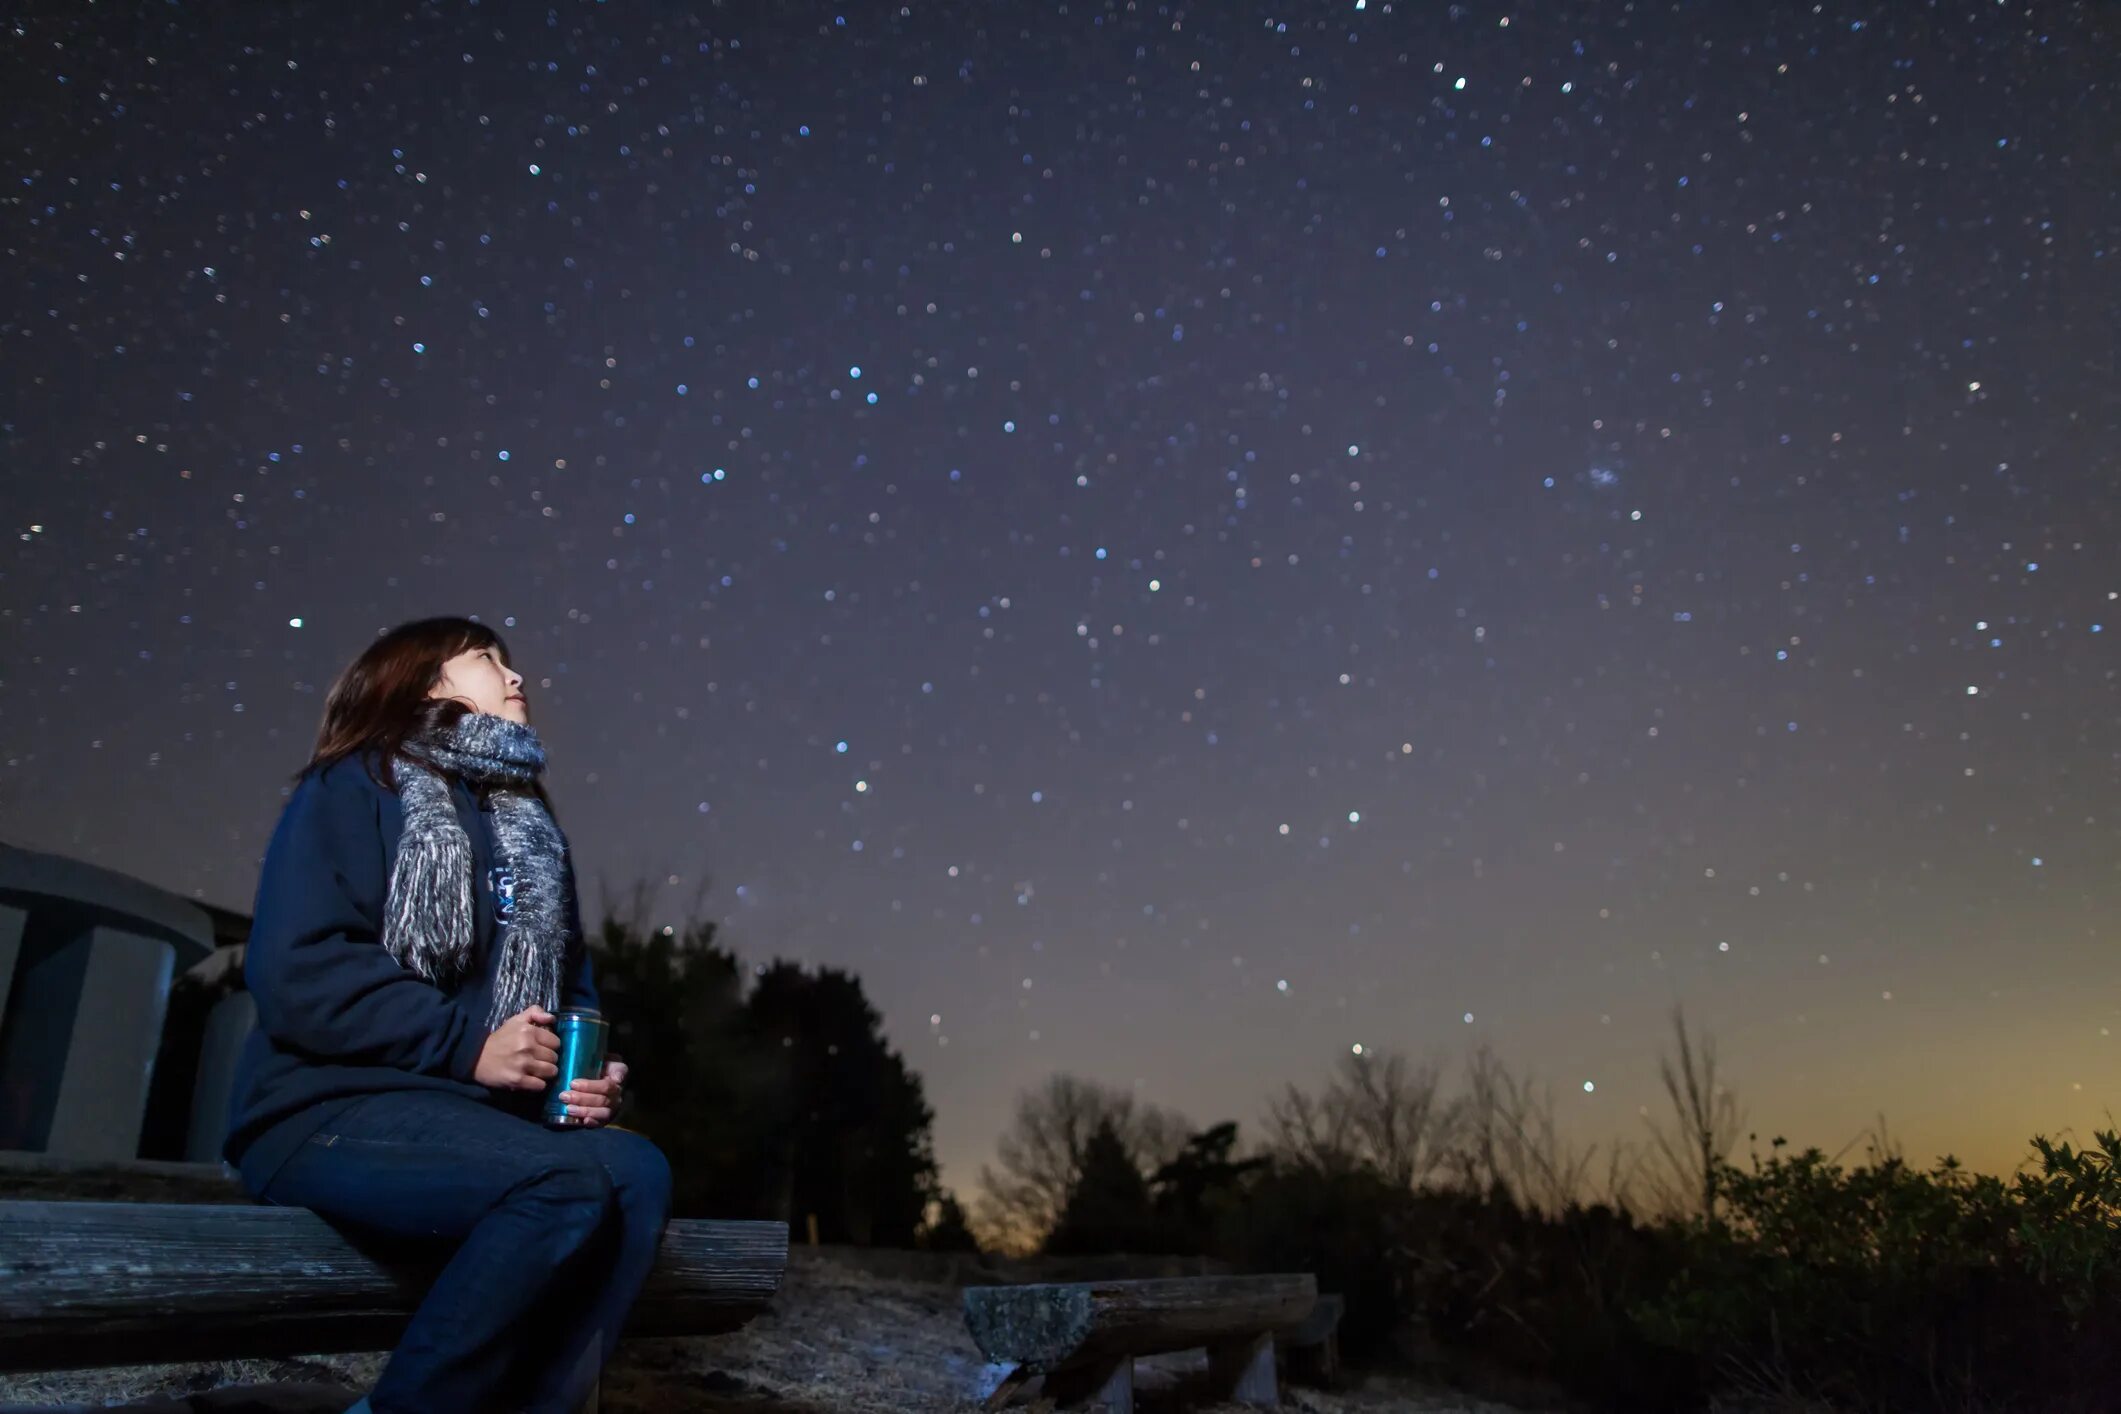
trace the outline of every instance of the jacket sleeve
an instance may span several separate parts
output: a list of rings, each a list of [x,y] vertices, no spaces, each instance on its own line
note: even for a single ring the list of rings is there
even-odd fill
[[[263,1030],[276,1044],[312,1059],[335,1064],[384,1066],[471,1082],[486,1034],[466,1010],[442,991],[401,965],[379,944],[379,928],[388,888],[377,794],[343,773],[361,769],[352,763],[302,781],[288,804],[266,853],[244,969]]]
[[[577,940],[573,947],[574,962],[563,989],[563,1007],[600,1009],[600,997],[595,981],[592,959],[585,941]]]

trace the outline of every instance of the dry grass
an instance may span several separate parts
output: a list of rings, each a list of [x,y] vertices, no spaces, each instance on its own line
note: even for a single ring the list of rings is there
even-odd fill
[[[881,1277],[800,1248],[792,1253],[787,1281],[772,1311],[736,1333],[707,1339],[632,1342],[605,1373],[603,1414],[899,1414],[903,1411],[971,1414],[1002,1373],[984,1362],[965,1330],[956,1286]],[[128,1368],[0,1379],[0,1403],[46,1407],[146,1400],[167,1414],[274,1410],[276,1414],[336,1414],[377,1376],[383,1357],[371,1355]],[[1340,1392],[1286,1389],[1283,1408],[1314,1414],[1515,1414],[1502,1406],[1439,1394],[1405,1382],[1378,1380]],[[1146,1414],[1217,1414],[1218,1406],[1201,1404],[1191,1385],[1205,1367],[1200,1357],[1140,1362],[1138,1407]]]

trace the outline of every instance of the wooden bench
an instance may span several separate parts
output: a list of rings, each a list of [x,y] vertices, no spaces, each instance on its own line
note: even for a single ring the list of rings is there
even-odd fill
[[[106,1366],[390,1350],[447,1254],[348,1235],[307,1210],[266,1206],[100,1202],[0,1201],[0,1372],[23,1373]],[[656,1266],[627,1326],[628,1336],[696,1336],[733,1330],[764,1310],[779,1288],[787,1263],[787,1227],[777,1222],[678,1220],[667,1224]]]
[[[986,1359],[1010,1367],[988,1402],[991,1409],[1004,1405],[1034,1377],[1043,1377],[1043,1393],[1061,1408],[1103,1407],[1115,1414],[1132,1414],[1134,1358],[1204,1347],[1208,1353],[1210,1394],[1218,1400],[1272,1409],[1278,1402],[1274,1336],[1303,1324],[1318,1302],[1314,1276],[1290,1274],[976,1287],[964,1291],[966,1324]]]

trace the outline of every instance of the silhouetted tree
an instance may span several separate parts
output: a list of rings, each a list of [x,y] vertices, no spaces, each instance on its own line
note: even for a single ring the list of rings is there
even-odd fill
[[[1505,1194],[1515,1203],[1553,1216],[1590,1196],[1598,1146],[1572,1144],[1560,1133],[1552,1087],[1538,1085],[1530,1076],[1515,1074],[1485,1045],[1470,1054],[1466,1071],[1466,1094],[1457,1102],[1459,1119],[1449,1165],[1457,1170],[1460,1188],[1479,1194]],[[1608,1166],[1605,1195],[1623,1192],[1628,1178],[1617,1147]]]
[[[953,1192],[944,1189],[938,1198],[933,1218],[918,1236],[917,1245],[924,1250],[939,1252],[977,1252],[979,1245],[969,1225],[964,1208]]]
[[[1057,1223],[1043,1246],[1049,1254],[1138,1253],[1162,1250],[1161,1235],[1148,1184],[1111,1118],[1099,1122],[1084,1147],[1080,1173]]]
[[[1248,1178],[1266,1167],[1265,1158],[1233,1159],[1239,1126],[1228,1120],[1190,1137],[1180,1153],[1151,1176],[1154,1210],[1160,1231],[1159,1250],[1199,1254],[1209,1249],[1222,1214],[1241,1201]]]
[[[828,968],[813,972],[779,961],[759,976],[746,1007],[749,1031],[771,1077],[767,1100],[774,1140],[761,1155],[768,1183],[779,1192],[778,1211],[797,1224],[816,1214],[821,1240],[910,1247],[936,1189],[936,1165],[929,1136],[933,1117],[919,1081],[881,1035],[881,1020],[850,973]]]
[[[1138,1173],[1154,1171],[1178,1153],[1190,1128],[1180,1115],[1140,1101],[1124,1090],[1064,1074],[1052,1076],[1039,1088],[1020,1093],[1010,1128],[998,1141],[996,1165],[982,1167],[977,1222],[984,1243],[1005,1250],[1034,1250],[1052,1230],[1079,1181],[1089,1140],[1101,1125],[1109,1123]]]
[[[717,945],[713,922],[691,925],[683,931],[649,928],[624,913],[607,917],[592,944],[605,1013],[612,1026],[611,1048],[630,1064],[629,1108],[622,1122],[654,1138],[670,1158],[674,1172],[674,1209],[680,1216],[762,1216],[766,1210],[758,1182],[759,1156],[769,1141],[767,1097],[771,1076],[749,1034],[744,1005],[743,969],[734,955]]]
[[[779,1217],[798,1228],[814,1213],[823,1241],[911,1246],[936,1188],[928,1109],[919,1080],[883,1040],[880,1019],[851,974],[778,963],[762,971],[747,989],[746,971],[734,954],[718,945],[714,923],[657,929],[643,924],[644,899],[639,894],[608,916],[592,944],[613,1047],[632,1067],[626,1123],[655,1139],[670,1157],[675,1175],[674,1210],[682,1216]]]
[[[1317,1097],[1290,1085],[1282,1096],[1270,1102],[1266,1122],[1269,1149],[1280,1163],[1300,1163],[1330,1174],[1368,1168],[1395,1186],[1412,1189],[1431,1179],[1446,1162],[1465,1122],[1465,1104],[1442,1096],[1442,1069],[1433,1062],[1411,1067],[1402,1055],[1366,1053],[1342,1055],[1335,1075]]]
[[[1729,1153],[1743,1123],[1734,1093],[1719,1079],[1717,1050],[1712,1037],[1690,1035],[1682,1009],[1675,1007],[1672,1014],[1676,1050],[1660,1059],[1660,1075],[1673,1111],[1667,1124],[1652,1124],[1652,1151],[1657,1163],[1651,1174],[1652,1198],[1668,1213],[1713,1221],[1717,1215],[1720,1183]]]

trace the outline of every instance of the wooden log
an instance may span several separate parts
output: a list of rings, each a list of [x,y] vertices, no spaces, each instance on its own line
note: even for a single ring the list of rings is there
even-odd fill
[[[220,1386],[206,1391],[139,1397],[116,1407],[126,1414],[342,1414],[360,1393],[341,1385],[309,1381]],[[0,1403],[0,1414],[104,1414],[112,1407],[99,1400],[93,1403],[34,1404]]]
[[[0,1202],[0,1371],[41,1371],[125,1364],[385,1350],[392,1346],[447,1254],[345,1233],[304,1209],[175,1204]],[[627,1326],[628,1335],[685,1336],[732,1330],[762,1310],[778,1289],[787,1261],[787,1229],[782,1223],[683,1220],[668,1224],[654,1270]]]
[[[1117,1355],[1146,1355],[1193,1348],[1233,1337],[1274,1332],[1301,1323],[1317,1299],[1315,1278],[1310,1273],[967,1288],[965,1295],[966,1322],[987,1360],[1017,1364],[1043,1372]]]
[[[1291,1382],[1316,1388],[1331,1389],[1338,1385],[1340,1378],[1340,1359],[1337,1333],[1327,1335],[1320,1343],[1290,1347],[1281,1360],[1287,1377]]]

